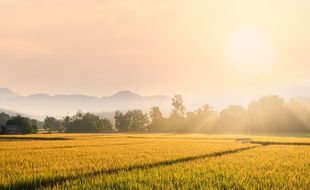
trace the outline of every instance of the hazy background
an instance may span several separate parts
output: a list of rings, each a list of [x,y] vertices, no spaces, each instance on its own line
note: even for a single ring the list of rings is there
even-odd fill
[[[24,96],[39,92],[53,94],[85,94],[99,97],[112,95],[120,90],[129,89],[144,96],[161,94],[169,96],[179,93],[184,95],[185,99],[193,105],[208,103],[216,107],[233,103],[244,103],[251,99],[268,94],[278,94],[285,97],[310,95],[310,21],[310,2],[306,0],[262,0],[258,1],[238,0],[130,0],[65,0],[0,0],[0,86],[9,88]]]

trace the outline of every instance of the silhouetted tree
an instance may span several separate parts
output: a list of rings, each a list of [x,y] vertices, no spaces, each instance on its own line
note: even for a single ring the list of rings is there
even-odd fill
[[[109,119],[104,119],[106,118],[100,120],[101,124],[98,126],[97,130],[101,132],[111,132],[115,129],[113,129],[113,125]]]
[[[55,131],[62,132],[64,129],[64,127],[61,121],[56,119],[57,118],[51,117],[49,117],[47,116],[44,121],[43,129],[44,128],[46,130],[51,131]]]
[[[183,99],[181,95],[175,95],[172,100],[172,105],[174,108],[172,111],[172,117],[185,117],[186,109],[184,105],[183,104]]]
[[[67,132],[89,133],[94,132],[103,132],[112,131],[112,123],[109,121],[104,119],[100,119],[100,117],[91,113],[87,113],[83,114],[82,112],[78,112],[76,115],[70,118],[68,116],[64,118],[64,123],[66,133]]]
[[[187,112],[186,123],[186,124],[183,130],[185,132],[207,132],[211,131],[214,126],[217,116],[216,112],[212,110],[211,106],[207,105],[205,105],[203,106],[194,112]]]
[[[1,113],[0,114],[0,126],[4,126],[9,119],[11,118],[10,115],[7,114],[3,112]]]
[[[286,105],[290,113],[292,118],[296,118],[293,120],[299,120],[297,121],[302,125],[297,128],[294,129],[297,130],[301,130],[298,132],[310,132],[310,109],[305,105],[304,105],[301,103],[294,100],[292,100],[286,103]],[[295,126],[291,123],[290,125],[293,126]]]
[[[119,111],[116,111],[115,114],[114,118],[115,120],[115,127],[118,131],[123,132],[129,131],[129,126],[127,121],[123,113]]]
[[[149,126],[148,125],[148,130],[151,131],[155,132],[164,131],[165,129],[165,125],[166,125],[165,121],[166,121],[162,114],[162,112],[161,112],[159,107],[152,107],[150,113],[149,113],[151,120],[151,122]]]
[[[25,117],[23,117],[19,115],[17,115],[8,120],[6,124],[8,126],[13,125],[17,125],[21,127],[25,133],[36,133],[38,130],[37,126],[37,122],[36,120]]]
[[[72,119],[68,116],[65,116],[62,121],[65,132],[67,128],[68,129],[70,126],[69,127],[71,120]]]
[[[147,114],[145,114],[140,110],[131,110],[133,111],[129,111],[125,114],[122,113],[118,111],[115,114],[115,126],[118,131],[145,131],[146,129],[146,127],[149,122]]]
[[[125,116],[127,120],[129,125],[129,129],[133,131],[145,131],[146,129],[146,127],[149,122],[147,114],[145,114],[140,110],[131,110],[133,111],[128,111],[125,115]]]
[[[247,111],[248,113],[247,117],[248,121],[248,126],[249,132],[254,133],[284,133],[299,132],[303,132],[308,130],[307,126],[292,110],[288,105],[286,105],[283,99],[277,96],[267,96],[261,98],[257,101],[253,101],[250,103]]]
[[[219,116],[215,125],[214,131],[224,133],[237,133],[244,132],[246,129],[246,111],[242,106],[232,105],[231,105],[220,112]]]
[[[173,109],[170,116],[167,120],[166,130],[172,132],[174,132],[179,131],[183,129],[186,123],[185,117],[186,115],[186,109],[184,105],[183,104],[183,100],[181,95],[175,95],[172,99],[172,103]]]

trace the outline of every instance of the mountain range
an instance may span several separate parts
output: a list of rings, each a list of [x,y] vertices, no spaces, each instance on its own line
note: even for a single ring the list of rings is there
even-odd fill
[[[5,112],[11,115],[20,114],[41,120],[45,118],[45,116],[53,116],[59,118],[61,118],[67,115],[72,115],[79,111],[96,113],[101,116],[105,117],[112,118],[116,110],[122,111],[126,111],[130,109],[140,109],[145,112],[149,112],[150,108],[154,106],[159,106],[165,116],[171,112],[171,97],[163,95],[146,96],[142,96],[136,93],[126,90],[118,92],[110,96],[100,97],[81,95],[65,95],[61,94],[57,95],[52,95],[40,93],[24,96],[20,95],[12,90],[5,88],[0,88],[0,112]],[[293,100],[297,101],[310,109],[310,88],[300,87],[294,87],[296,88],[291,88],[278,93],[271,93],[282,95],[288,100]],[[214,99],[210,98],[204,102],[212,103],[211,106],[225,104],[222,108],[216,108],[218,112],[230,104],[225,99]],[[193,110],[204,104],[200,103],[197,105],[187,104],[189,108]],[[246,104],[236,102],[241,105],[246,106]]]
[[[26,115],[30,115],[38,119],[42,119],[46,116],[62,117],[66,115],[72,115],[78,111],[100,113],[110,113],[117,110],[124,111],[131,109],[140,109],[144,111],[149,111],[150,108],[154,106],[160,106],[165,111],[170,110],[171,98],[163,95],[147,96],[142,96],[127,90],[118,92],[111,96],[104,97],[100,97],[81,95],[62,95],[36,94],[25,96],[20,95],[7,88],[0,88],[0,108],[5,111],[6,110],[12,114],[17,113],[22,113]],[[14,111],[8,111],[13,109]]]

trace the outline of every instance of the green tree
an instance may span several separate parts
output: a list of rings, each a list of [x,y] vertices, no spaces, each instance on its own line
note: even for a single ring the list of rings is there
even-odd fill
[[[64,120],[65,131],[68,132],[79,133],[83,133],[102,132],[106,132],[111,131],[113,130],[113,126],[111,122],[110,121],[106,119],[102,119],[98,116],[94,114],[90,113],[86,113],[78,112],[76,115],[70,118],[69,116],[65,117]]]
[[[62,122],[53,117],[49,117],[47,116],[44,121],[43,129],[44,128],[46,130],[51,131],[55,131],[62,132],[64,129]]]
[[[100,124],[97,129],[98,131],[103,132],[110,132],[114,130],[113,127],[113,125],[109,119],[104,119],[106,118],[100,120]]]
[[[152,107],[149,114],[151,119],[151,122],[149,126],[148,127],[149,131],[153,131],[156,132],[165,130],[165,118],[163,116],[161,111],[159,107]]]
[[[0,126],[4,126],[9,119],[11,118],[10,115],[7,114],[3,112],[1,113],[0,114]]]
[[[62,121],[64,129],[68,129],[70,126],[71,118],[69,116],[65,116],[63,119],[63,121]]]
[[[37,126],[37,122],[36,120],[25,117],[23,117],[19,115],[13,117],[9,120],[8,120],[6,124],[7,126],[12,125],[17,125],[22,127],[24,132],[27,133],[36,133],[38,130]]]
[[[122,112],[118,111],[116,111],[115,114],[114,118],[115,120],[115,127],[118,131],[123,132],[129,131],[129,126],[124,114]]]
[[[116,111],[115,114],[114,119],[115,117],[115,126],[117,130],[121,132],[132,131],[145,131],[149,122],[147,114],[145,114],[140,110],[131,110],[133,111],[129,111],[124,114],[122,112]]]
[[[155,123],[163,119],[163,116],[161,111],[159,107],[155,106],[157,107],[152,107],[150,112],[150,116],[153,123]]]
[[[145,114],[140,110],[131,110],[133,111],[128,111],[125,115],[125,117],[128,123],[128,128],[132,131],[145,131],[146,129],[146,127],[149,122],[147,114]]]

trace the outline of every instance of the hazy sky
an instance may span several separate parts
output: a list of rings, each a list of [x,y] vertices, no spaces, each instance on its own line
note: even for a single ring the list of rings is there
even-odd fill
[[[310,1],[306,0],[193,0],[29,0],[0,0],[0,86],[7,87],[25,95],[37,92],[56,94],[63,93],[69,94],[76,93],[100,96],[109,95],[119,90],[128,89],[145,95],[158,94],[171,95],[177,93],[199,96],[234,96],[265,93],[295,86],[310,86]]]

